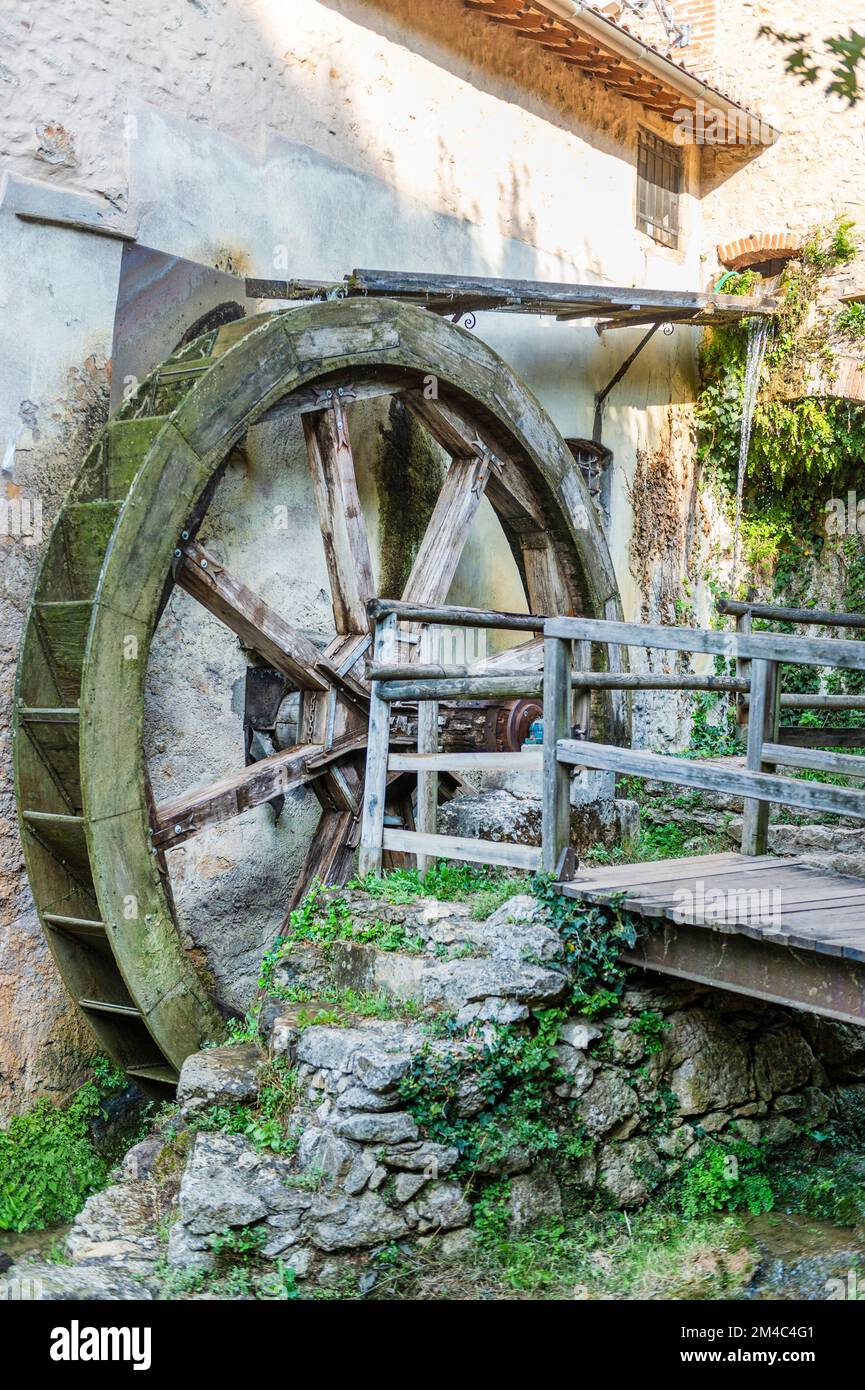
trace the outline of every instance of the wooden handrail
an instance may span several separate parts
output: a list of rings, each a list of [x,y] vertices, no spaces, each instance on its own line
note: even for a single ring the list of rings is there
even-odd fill
[[[716,610],[721,614],[739,617],[747,615],[763,620],[808,625],[833,626],[857,628],[865,628],[865,613],[809,609],[800,609],[743,601],[731,600],[721,596],[716,602]]]
[[[544,627],[545,637],[596,642],[665,650],[687,651],[732,658],[821,666],[832,666],[844,669],[865,671],[865,643],[847,639],[798,637],[774,633],[717,632],[713,630],[657,626],[575,617],[551,618]]]

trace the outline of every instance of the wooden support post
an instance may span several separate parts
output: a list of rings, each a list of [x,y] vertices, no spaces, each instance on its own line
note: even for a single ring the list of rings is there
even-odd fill
[[[382,843],[386,798],[390,711],[389,704],[379,697],[378,682],[373,682],[371,689],[367,754],[359,864],[361,877],[369,873],[380,874],[382,865]],[[394,662],[396,655],[397,616],[392,614],[378,620],[375,627],[374,658],[376,662]]]
[[[777,742],[778,706],[778,666],[776,662],[754,659],[751,663],[751,694],[749,714],[747,748],[747,767],[749,771],[772,771],[771,767],[763,763],[763,744]],[[747,798],[744,803],[741,853],[749,855],[759,855],[767,852],[770,802]]]
[[[416,821],[417,830],[422,833],[435,834],[437,830],[438,776],[436,771],[418,771]],[[418,708],[418,726],[417,753],[434,753],[438,751],[438,703],[434,701],[420,701]],[[435,658],[433,630],[430,625],[425,625],[420,633],[419,654],[421,663],[431,663]],[[418,853],[416,857],[417,873],[422,877],[429,867],[430,859],[426,854]]]
[[[738,731],[740,739],[744,743],[747,736],[746,727],[748,720],[748,707],[743,696],[738,694],[736,711]],[[752,618],[750,610],[736,616],[736,633],[750,634],[752,630]],[[736,658],[736,676],[746,680],[750,678],[751,664],[750,660],[745,658]]]
[[[570,737],[572,701],[571,692],[571,643],[559,638],[544,638],[544,749],[542,823],[542,868],[547,874],[555,871],[560,858],[570,841],[570,775],[568,767],[557,760],[557,741]]]
[[[580,728],[584,738],[591,738],[591,715],[592,695],[591,688],[583,687],[578,690],[573,703],[574,721]],[[575,669],[581,672],[590,672],[592,665],[592,644],[587,641],[581,641],[574,644]]]

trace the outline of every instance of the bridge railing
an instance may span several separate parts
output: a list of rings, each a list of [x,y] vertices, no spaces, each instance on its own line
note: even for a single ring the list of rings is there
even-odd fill
[[[865,818],[865,791],[776,774],[775,767],[804,769],[830,776],[865,777],[865,759],[837,752],[792,746],[778,742],[780,667],[786,663],[865,672],[865,642],[831,638],[806,638],[779,633],[676,628],[575,617],[550,618],[544,626],[544,743],[542,864],[546,871],[565,873],[570,830],[570,782],[574,769],[606,770],[744,798],[742,853],[752,855],[766,852],[770,805],[774,800],[794,809]],[[737,662],[736,690],[749,695],[745,770],[705,762],[571,738],[572,647],[574,643],[601,643],[717,656]]]

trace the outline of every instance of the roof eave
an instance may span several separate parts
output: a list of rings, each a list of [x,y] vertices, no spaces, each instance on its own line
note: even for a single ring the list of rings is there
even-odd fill
[[[564,21],[577,25],[607,47],[636,62],[653,73],[670,87],[695,100],[701,100],[708,106],[757,124],[759,128],[759,137],[745,143],[768,145],[774,144],[781,133],[760,116],[734,100],[709,83],[693,75],[649,45],[579,0],[532,0],[534,7]]]

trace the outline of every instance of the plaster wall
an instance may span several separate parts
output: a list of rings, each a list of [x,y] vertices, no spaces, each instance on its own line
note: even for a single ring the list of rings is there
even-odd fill
[[[49,526],[69,479],[107,411],[113,317],[123,233],[141,243],[242,275],[338,278],[356,266],[688,288],[701,285],[697,152],[688,151],[682,252],[661,249],[633,227],[637,128],[654,118],[450,0],[417,5],[268,0],[70,1],[62,11],[40,0],[2,21],[0,153],[6,174],[0,210],[0,494],[39,499]],[[35,1091],[67,1091],[90,1041],[66,1004],[41,940],[22,870],[14,821],[7,721],[19,635],[39,547],[9,535],[0,548],[0,1116],[22,1106]],[[210,538],[246,579],[313,627],[326,619],[323,568],[298,439],[289,435],[249,441],[248,472],[230,471]],[[238,664],[233,643],[202,615],[186,615],[177,596],[158,642],[149,690],[150,744],[157,783],[179,789],[238,763]],[[194,849],[173,869],[191,942],[199,943],[192,917],[203,906],[213,913],[212,969],[242,975],[278,923],[279,897],[302,845],[309,808],[300,804],[274,829],[265,807]],[[627,615],[638,614],[644,598],[628,558],[632,527],[630,496],[639,454],[663,448],[670,404],[683,405],[694,395],[695,333],[680,329],[669,339],[658,334],[607,405],[604,440],[614,453],[610,539]],[[566,435],[590,436],[594,395],[635,345],[642,330],[613,331],[600,340],[591,326],[484,316],[475,328],[527,379]],[[290,509],[292,565],[270,567],[259,505]],[[252,842],[278,859],[273,882],[239,867]],[[478,581],[487,547],[482,529],[457,586],[467,595]],[[513,575],[493,566],[489,599],[510,593]],[[192,892],[190,868],[210,859],[210,890]],[[262,908],[251,936],[238,929],[252,899]],[[21,210],[64,224],[22,221]],[[69,220],[109,234],[74,230]]]

